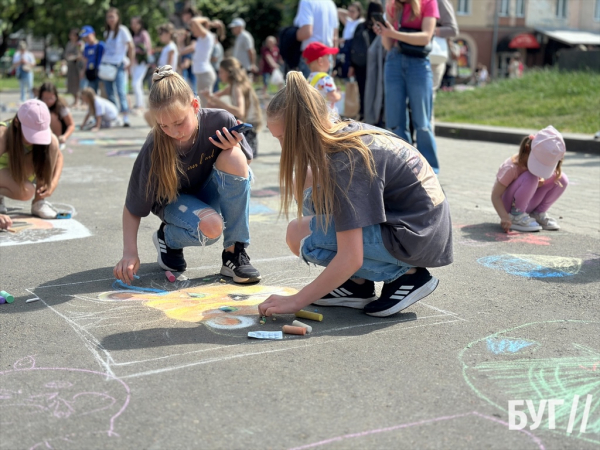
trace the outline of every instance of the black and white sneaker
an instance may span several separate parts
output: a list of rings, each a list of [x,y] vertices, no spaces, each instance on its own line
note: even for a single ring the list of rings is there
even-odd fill
[[[234,247],[234,253],[223,250],[222,257],[223,264],[220,273],[222,276],[232,277],[234,282],[243,284],[260,282],[261,277],[257,269],[252,266],[250,262],[250,258],[247,254],[243,243],[237,242]]]
[[[183,255],[183,249],[173,249],[167,246],[164,234],[164,229],[165,223],[162,223],[157,232],[154,233],[152,239],[158,253],[157,260],[158,264],[163,270],[167,270],[175,272],[185,272],[187,265]]]
[[[359,309],[363,309],[365,305],[371,302],[377,298],[375,290],[375,285],[373,281],[367,280],[361,285],[356,283],[351,280],[347,280],[346,282],[323,297],[312,304],[323,306],[338,306]]]
[[[439,280],[431,275],[427,269],[423,268],[417,268],[415,274],[403,275],[391,283],[384,285],[379,299],[368,304],[364,309],[365,313],[372,316],[381,317],[387,317],[405,309],[433,292],[437,287]]]

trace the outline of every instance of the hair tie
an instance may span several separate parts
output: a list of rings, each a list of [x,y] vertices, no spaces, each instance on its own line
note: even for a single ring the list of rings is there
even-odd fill
[[[534,140],[535,136],[534,134],[530,134],[529,137],[530,140]]]
[[[157,67],[155,70],[152,76],[152,81],[155,82],[172,75],[175,73],[170,65],[163,65],[165,66]]]

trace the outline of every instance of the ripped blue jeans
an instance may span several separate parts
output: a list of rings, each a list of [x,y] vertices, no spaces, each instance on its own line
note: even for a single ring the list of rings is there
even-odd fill
[[[224,249],[240,241],[247,247],[250,241],[249,230],[250,185],[252,178],[252,172],[249,172],[249,177],[245,178],[225,173],[213,167],[210,177],[204,185],[198,192],[192,193],[180,194],[176,200],[165,207],[163,215],[165,240],[168,246],[174,249],[179,249],[190,246],[211,245],[218,241],[219,237],[212,239],[203,235],[199,228],[201,220],[198,216],[199,211],[208,208],[214,209],[223,219],[223,227]]]

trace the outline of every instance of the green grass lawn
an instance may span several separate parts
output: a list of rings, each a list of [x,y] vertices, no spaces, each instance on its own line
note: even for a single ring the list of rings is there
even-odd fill
[[[59,93],[64,91],[66,87],[66,78],[62,77],[56,77],[52,79],[46,78],[41,76],[41,73],[34,73],[34,87],[39,87],[43,83],[47,81],[53,82],[57,87],[59,89]],[[0,91],[20,91],[19,81],[16,77],[0,77]]]
[[[438,92],[435,107],[435,120],[451,122],[538,129],[551,125],[563,132],[583,133],[592,134],[600,130],[600,72],[563,72],[556,70],[529,70],[519,79],[504,79],[472,91],[456,92]]]

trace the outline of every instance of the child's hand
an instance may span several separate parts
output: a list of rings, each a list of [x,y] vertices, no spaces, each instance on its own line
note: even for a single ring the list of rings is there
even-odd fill
[[[134,278],[134,276],[137,272],[139,270],[140,262],[138,255],[124,255],[122,259],[117,264],[113,270],[113,273],[116,278],[129,285],[130,285]]]
[[[544,185],[545,181],[545,179],[543,178],[539,178],[538,185],[538,187],[542,187]]]
[[[57,184],[51,183],[49,184],[45,184],[40,186],[36,191],[36,192],[40,198],[45,198],[49,197],[53,193],[57,186]]]
[[[12,220],[8,215],[4,215],[0,214],[0,229],[7,229],[12,226]]]
[[[259,315],[264,316],[270,316],[274,314],[290,314],[299,311],[304,305],[300,304],[296,295],[286,296],[272,294],[264,302],[258,305]]]
[[[94,126],[96,127],[91,128],[90,131],[92,132],[96,132],[100,131],[100,127]]]
[[[234,131],[231,134],[226,127],[223,127],[222,132],[217,129],[216,134],[219,140],[217,141],[209,137],[210,142],[219,148],[226,150],[232,149],[233,147],[238,145],[239,142],[243,140],[243,135],[238,133]],[[238,120],[238,125],[244,123]]]
[[[512,223],[511,219],[508,217],[506,217],[501,219],[501,225],[503,229],[506,233],[509,233]]]

